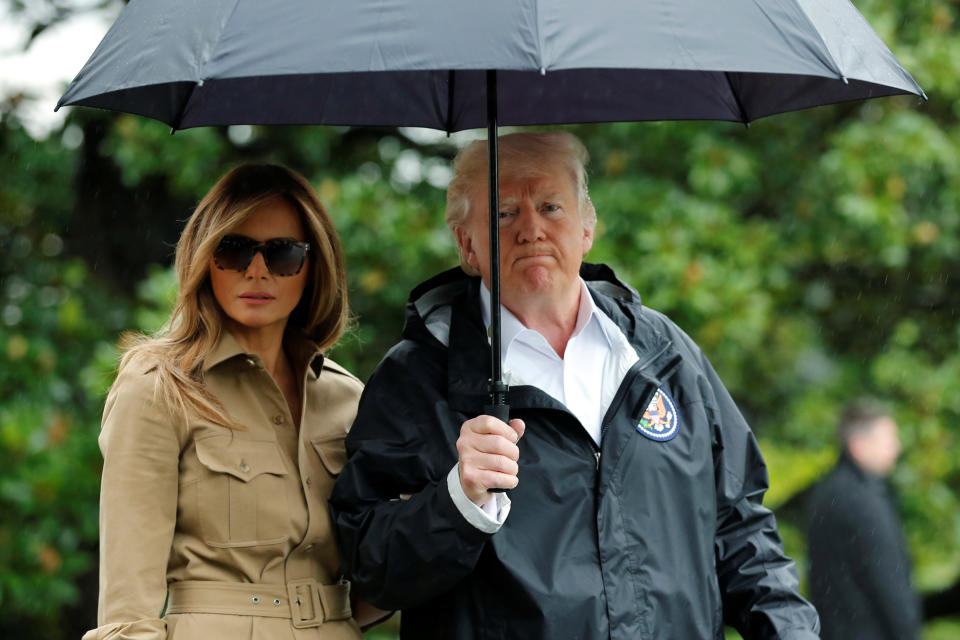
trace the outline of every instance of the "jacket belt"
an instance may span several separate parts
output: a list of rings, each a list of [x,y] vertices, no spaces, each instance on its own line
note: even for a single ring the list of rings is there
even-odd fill
[[[288,618],[296,628],[318,627],[325,622],[348,619],[352,614],[350,602],[350,584],[345,581],[330,585],[323,585],[310,578],[278,584],[244,583],[204,581],[182,581],[170,583],[166,614],[206,613]]]

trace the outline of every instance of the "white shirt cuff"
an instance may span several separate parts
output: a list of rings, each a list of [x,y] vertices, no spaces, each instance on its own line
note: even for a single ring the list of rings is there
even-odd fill
[[[494,493],[492,498],[483,507],[479,507],[468,498],[462,488],[459,477],[458,464],[455,464],[447,476],[447,487],[454,504],[467,521],[475,527],[485,533],[495,533],[499,530],[509,514],[511,502],[506,493]]]

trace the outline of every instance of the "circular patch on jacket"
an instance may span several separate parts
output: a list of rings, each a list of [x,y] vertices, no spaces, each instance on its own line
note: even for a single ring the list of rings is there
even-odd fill
[[[679,415],[673,400],[662,388],[658,388],[647,407],[636,428],[638,432],[653,440],[663,442],[673,439],[677,435],[680,424]]]

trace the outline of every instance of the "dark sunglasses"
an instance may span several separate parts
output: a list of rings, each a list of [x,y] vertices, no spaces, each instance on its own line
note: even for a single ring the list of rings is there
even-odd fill
[[[292,276],[298,274],[301,270],[310,247],[308,243],[290,239],[274,238],[261,243],[251,238],[240,235],[227,235],[221,241],[214,253],[214,261],[218,269],[245,272],[258,251],[261,254],[270,273],[279,276]]]

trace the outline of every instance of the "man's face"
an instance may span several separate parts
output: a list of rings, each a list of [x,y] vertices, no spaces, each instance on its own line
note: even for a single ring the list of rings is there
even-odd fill
[[[583,257],[592,246],[593,228],[584,228],[573,178],[561,165],[547,166],[541,177],[507,178],[500,181],[500,254],[502,303],[516,313],[521,313],[527,304],[538,304],[553,298],[557,300],[578,300],[579,285],[577,280]],[[456,231],[458,244],[467,263],[479,271],[488,287],[490,283],[488,212],[487,190],[477,189],[472,200],[466,223]]]
[[[867,471],[878,476],[885,476],[891,472],[900,453],[901,449],[897,425],[893,419],[886,417],[877,420],[872,428],[853,436],[860,441],[850,443],[856,446],[856,450],[852,450],[858,463]]]

